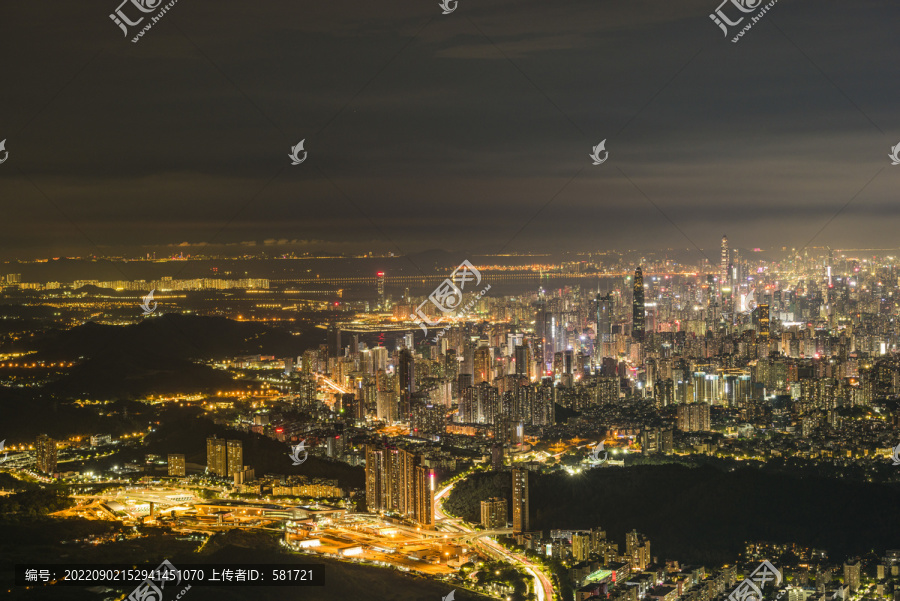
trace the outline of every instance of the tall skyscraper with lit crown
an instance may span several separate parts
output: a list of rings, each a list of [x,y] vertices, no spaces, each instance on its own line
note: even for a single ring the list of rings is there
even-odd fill
[[[632,338],[636,341],[643,342],[645,333],[645,310],[644,289],[642,269],[639,265],[634,272],[633,305]]]
[[[720,290],[724,287],[728,287],[729,275],[728,264],[729,266],[729,261],[728,240],[726,235],[723,235],[721,243],[721,255],[720,274],[719,276],[720,280],[719,284]]]

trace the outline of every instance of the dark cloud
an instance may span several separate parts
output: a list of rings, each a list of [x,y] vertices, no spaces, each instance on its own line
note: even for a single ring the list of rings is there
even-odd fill
[[[442,16],[436,2],[269,2],[263,7],[234,0],[181,0],[136,45],[124,38],[107,16],[119,3],[93,0],[85,3],[14,3],[0,27],[9,52],[0,57],[5,80],[0,138],[6,138],[11,160],[0,166],[0,201],[6,225],[0,251],[6,257],[187,248],[280,248],[417,252],[428,248],[508,250],[685,247],[713,248],[724,231],[737,246],[804,246],[850,198],[859,195],[815,240],[835,246],[896,246],[893,223],[898,214],[888,150],[900,141],[899,85],[892,69],[899,43],[893,30],[900,7],[889,1],[782,0],[736,45],[725,39],[708,17],[718,2],[702,0],[668,3],[633,1],[459,3],[456,13]],[[599,168],[590,165],[590,148],[606,137],[611,160]],[[304,138],[308,161],[293,168],[286,154]]]

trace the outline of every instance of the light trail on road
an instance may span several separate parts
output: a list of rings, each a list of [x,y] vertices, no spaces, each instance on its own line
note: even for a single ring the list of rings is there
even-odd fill
[[[540,568],[525,558],[506,549],[491,539],[479,538],[474,541],[475,545],[484,547],[488,555],[495,554],[513,564],[520,564],[533,579],[535,583],[534,590],[538,601],[551,601],[553,597],[553,588],[550,579],[542,572]],[[460,524],[460,520],[448,517],[442,509],[442,502],[445,496],[451,491],[455,483],[446,486],[435,494],[434,501],[434,513],[436,522],[441,522],[446,527],[462,532],[476,532]]]

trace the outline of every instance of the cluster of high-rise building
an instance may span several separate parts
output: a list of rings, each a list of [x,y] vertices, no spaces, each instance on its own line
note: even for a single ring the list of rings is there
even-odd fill
[[[228,440],[212,436],[207,439],[207,472],[217,477],[229,478],[244,471],[243,459],[243,445],[241,440]]]
[[[434,527],[434,497],[436,482],[436,476],[434,470],[424,465],[420,455],[412,451],[385,444],[367,444],[365,451],[366,501],[369,512],[392,513],[427,527]]]
[[[286,369],[296,381],[295,396],[303,407],[318,407],[316,377],[325,374],[337,389],[330,397],[329,406],[343,420],[362,425],[372,420],[409,426],[410,435],[434,441],[448,432],[486,433],[501,445],[518,445],[556,425],[559,407],[580,412],[645,399],[667,414],[668,426],[635,424],[637,433],[647,430],[641,445],[671,453],[673,433],[704,433],[713,430],[714,407],[739,410],[742,422],[771,418],[771,406],[790,403],[797,422],[810,423],[839,408],[871,405],[875,399],[900,396],[900,323],[892,300],[898,283],[892,261],[848,258],[829,251],[812,253],[807,249],[779,262],[756,260],[753,253],[732,248],[723,236],[719,264],[706,263],[701,273],[688,273],[675,262],[641,262],[625,276],[599,278],[596,285],[566,286],[509,297],[481,297],[466,320],[450,321],[440,337],[418,338],[412,331],[397,336],[394,346],[367,346],[360,334],[343,331],[337,321],[328,328],[327,343],[294,359]],[[375,279],[378,299],[384,299],[384,272]],[[419,301],[407,292],[402,301],[414,307]]]

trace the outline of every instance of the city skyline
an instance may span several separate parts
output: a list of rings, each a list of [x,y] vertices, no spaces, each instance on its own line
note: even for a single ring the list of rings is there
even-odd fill
[[[0,509],[0,590],[10,601],[172,599],[455,601],[900,601],[900,248],[896,178],[900,177],[900,85],[894,76],[900,6],[896,1],[640,0],[362,2],[111,0],[102,3],[9,3],[2,19],[4,94],[0,95]]]

